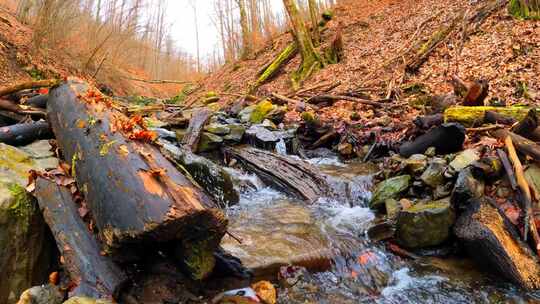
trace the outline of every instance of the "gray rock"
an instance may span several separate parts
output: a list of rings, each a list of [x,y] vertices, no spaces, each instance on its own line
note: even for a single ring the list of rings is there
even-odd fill
[[[281,139],[276,133],[271,131],[260,125],[253,125],[247,130],[245,134],[247,143],[255,147],[268,150],[274,150],[276,143]]]
[[[267,119],[265,119],[262,123],[261,125],[266,128],[273,131],[277,129],[277,127],[271,120]]]
[[[458,172],[462,170],[473,163],[474,162],[480,159],[478,151],[474,149],[467,149],[457,154],[455,158],[450,162],[449,166],[453,171]]]
[[[438,158],[434,158],[429,164],[427,168],[422,174],[420,178],[425,184],[433,188],[435,188],[440,185],[444,183],[445,180],[444,173],[447,167],[446,162],[442,159]]]
[[[384,204],[387,199],[396,198],[401,193],[406,191],[410,185],[412,179],[410,175],[403,175],[391,178],[379,183],[376,187],[372,198],[369,204],[372,209],[378,208]]]
[[[428,157],[426,155],[420,154],[415,154],[410,157],[404,160],[403,163],[405,168],[412,174],[420,174],[426,169],[428,161]]]
[[[58,287],[53,285],[47,284],[49,285],[36,286],[29,289],[23,292],[17,304],[60,304],[63,302],[64,296],[60,291]]]
[[[204,129],[206,131],[213,134],[222,136],[224,135],[228,135],[231,131],[231,129],[227,126],[223,124],[217,123],[212,123],[207,125],[206,125]]]
[[[450,235],[452,225],[455,221],[455,214],[448,199],[425,203],[420,203],[401,211],[398,216],[397,221],[396,239],[400,245],[412,249],[439,245],[446,241]]]
[[[241,110],[238,115],[239,118],[242,123],[246,123],[250,122],[250,119],[252,114],[256,107],[256,105],[250,105],[252,106],[248,106]]]
[[[59,161],[55,154],[52,150],[52,146],[50,144],[48,140],[40,140],[32,143],[26,146],[20,147],[19,148],[28,154],[36,163],[40,168],[45,169],[53,169],[58,167]]]
[[[0,143],[0,271],[2,275],[0,282],[0,303],[16,303],[21,293],[32,286],[36,282],[46,281],[51,251],[54,245],[46,240],[46,227],[35,201],[25,190],[28,179],[28,170],[38,170],[42,169],[30,155],[19,149]]]
[[[242,140],[246,131],[245,127],[243,125],[239,124],[232,124],[228,125],[228,127],[230,131],[231,132],[227,135],[223,137],[226,142],[231,143],[240,143]]]
[[[452,204],[457,208],[462,208],[466,207],[470,199],[475,198],[479,198],[484,196],[485,182],[476,178],[473,174],[473,169],[469,167],[461,171],[459,174],[453,189],[451,199]]]

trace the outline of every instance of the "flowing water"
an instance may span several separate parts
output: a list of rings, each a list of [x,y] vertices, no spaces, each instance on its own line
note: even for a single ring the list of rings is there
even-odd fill
[[[329,175],[331,183],[340,195],[338,200],[322,198],[314,204],[308,205],[267,187],[254,176],[234,171],[242,190],[241,203],[228,209],[230,220],[230,233],[243,240],[241,244],[229,237],[224,238],[223,246],[241,259],[249,267],[253,267],[257,275],[275,278],[280,266],[292,262],[320,271],[302,275],[303,279],[293,286],[279,290],[279,303],[504,303],[540,303],[533,295],[524,293],[476,269],[473,263],[463,258],[422,258],[416,261],[405,260],[395,256],[381,245],[370,241],[365,231],[376,217],[374,213],[366,207],[371,194],[373,166],[357,163],[343,164],[334,156],[307,160]]]

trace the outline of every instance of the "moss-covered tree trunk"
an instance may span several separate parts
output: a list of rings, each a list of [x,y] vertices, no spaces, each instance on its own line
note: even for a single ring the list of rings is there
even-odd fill
[[[528,19],[540,19],[540,0],[511,0],[509,6],[509,10],[512,15],[519,18]]]
[[[283,0],[287,12],[289,17],[302,60],[301,66],[297,72],[295,72],[292,78],[293,82],[293,86],[297,86],[298,82],[310,76],[314,71],[322,66],[323,62],[320,56],[316,51],[312,41],[311,36],[304,23],[301,16],[297,5],[296,0]]]
[[[246,0],[236,0],[237,3],[239,7],[240,13],[240,18],[242,38],[242,53],[241,55],[242,59],[246,59],[251,53],[252,52],[250,39],[251,35],[250,35],[248,19],[245,2],[244,1]]]
[[[318,22],[318,8],[316,0],[310,0],[308,1],[309,5],[309,9],[312,28],[313,40],[315,44],[319,44],[321,40]]]

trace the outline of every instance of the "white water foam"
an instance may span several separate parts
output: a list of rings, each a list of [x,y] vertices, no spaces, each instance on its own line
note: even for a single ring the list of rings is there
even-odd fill
[[[433,275],[429,276],[425,276],[418,278],[410,275],[410,269],[405,267],[395,271],[392,275],[390,282],[391,285],[386,287],[381,291],[381,295],[385,298],[389,299],[401,294],[405,291],[409,289],[418,288],[425,288],[429,286],[433,286],[439,284],[440,282],[447,281],[447,279],[442,277]]]
[[[328,215],[326,223],[338,232],[345,234],[348,234],[356,236],[366,230],[371,222],[375,219],[375,214],[368,208],[357,206],[352,207],[339,203],[339,202],[326,199],[319,199],[318,204],[321,211]]]

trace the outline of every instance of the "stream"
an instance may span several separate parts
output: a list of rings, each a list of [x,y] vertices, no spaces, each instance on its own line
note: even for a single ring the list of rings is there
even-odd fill
[[[398,257],[387,250],[384,245],[370,241],[365,231],[377,217],[367,206],[373,184],[372,174],[378,169],[373,165],[354,162],[343,163],[333,156],[307,159],[329,176],[332,184],[340,195],[338,200],[321,198],[315,203],[310,205],[265,186],[256,176],[230,169],[242,194],[240,203],[227,209],[230,220],[229,232],[242,240],[242,244],[227,235],[222,242],[223,247],[241,259],[247,267],[253,268],[257,277],[275,280],[280,267],[292,261],[315,271],[304,274],[293,287],[279,289],[278,303],[490,303],[540,303],[540,295],[526,293],[477,269],[471,261],[462,257],[423,257],[415,261]]]

